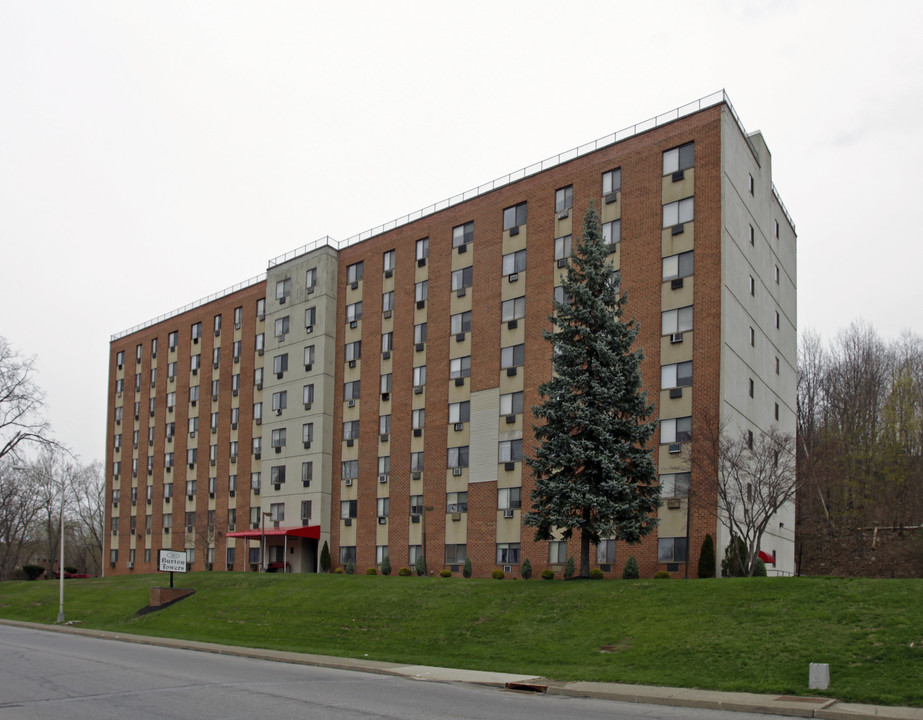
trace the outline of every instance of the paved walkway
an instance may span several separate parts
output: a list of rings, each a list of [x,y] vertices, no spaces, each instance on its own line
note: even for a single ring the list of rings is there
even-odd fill
[[[66,625],[49,625],[0,619],[0,623],[39,630],[71,633],[105,639],[193,650],[297,664],[401,676],[419,680],[479,684],[532,692],[538,692],[630,702],[778,715],[782,716],[842,720],[882,719],[887,720],[923,720],[923,708],[893,707],[846,703],[827,698],[769,695],[748,693],[591,682],[557,682],[534,676],[404,664],[280,651],[248,648],[176,639],[141,636],[89,629]]]

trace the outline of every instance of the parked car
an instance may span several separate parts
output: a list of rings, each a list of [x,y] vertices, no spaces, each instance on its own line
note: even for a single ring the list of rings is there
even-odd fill
[[[267,572],[291,572],[291,567],[290,563],[281,561],[275,561],[268,564],[267,568]]]

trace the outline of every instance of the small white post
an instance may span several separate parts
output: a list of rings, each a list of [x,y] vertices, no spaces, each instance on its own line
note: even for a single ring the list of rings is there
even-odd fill
[[[809,688],[824,690],[828,689],[830,681],[829,670],[829,665],[825,663],[810,663],[809,668]]]

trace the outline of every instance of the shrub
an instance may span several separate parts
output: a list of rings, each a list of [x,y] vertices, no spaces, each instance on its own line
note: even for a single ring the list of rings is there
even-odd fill
[[[637,562],[634,556],[630,556],[625,565],[622,575],[622,579],[626,580],[639,579],[640,575]]]
[[[390,560],[387,554],[382,560],[381,567],[381,573],[386,576],[391,574],[392,568]]]
[[[725,550],[725,555],[721,565],[722,577],[743,577],[748,575],[746,564],[746,559],[748,555],[746,544],[742,539],[736,536],[732,536],[731,540]]]
[[[441,577],[446,578],[451,577],[452,573],[450,569],[444,568],[439,573]]]
[[[604,578],[604,574],[602,570],[598,568],[594,568],[590,571],[589,578],[595,580],[601,580]]]
[[[41,576],[45,571],[45,567],[38,565],[27,564],[29,565],[24,565],[22,569],[26,576],[28,580],[35,580]]]
[[[714,540],[709,532],[704,538],[700,552],[698,564],[698,571],[697,573],[699,578],[710,578],[715,577],[716,569],[716,561]]]
[[[565,566],[564,573],[564,578],[565,580],[569,579],[573,577],[575,573],[575,562],[572,554],[568,559]]]
[[[530,560],[527,558],[523,560],[520,569],[520,573],[522,578],[526,580],[530,579],[532,575],[532,566]]]
[[[328,544],[326,540],[323,545],[320,557],[320,562],[321,570],[326,573],[330,571],[331,565],[331,559]]]
[[[338,567],[333,570],[334,574],[342,574],[345,572],[344,571],[343,567]]]
[[[371,567],[366,570],[365,574],[368,575],[377,575],[378,573],[376,568],[375,567]]]
[[[753,577],[767,577],[767,570],[764,562],[758,559],[756,565],[754,569]]]
[[[540,577],[544,580],[553,580],[555,576],[554,571],[546,568],[542,572]]]
[[[350,575],[354,574],[355,570],[355,563],[350,559],[347,563],[345,569],[346,574]]]
[[[670,579],[670,575],[667,571],[661,570],[654,574],[653,579]]]
[[[498,568],[493,570],[491,576],[492,578],[497,580],[505,578],[505,574],[503,570]]]
[[[412,575],[412,570],[408,567],[404,566],[399,569],[398,575],[402,577],[408,577]]]
[[[416,574],[421,577],[427,575],[427,569],[426,562],[422,554],[417,557],[415,565]]]
[[[64,569],[65,573],[76,574],[78,573],[78,568],[77,568],[73,566],[65,566]]]
[[[470,558],[466,557],[465,562],[463,568],[463,576],[466,578],[470,578],[473,572],[472,563]]]

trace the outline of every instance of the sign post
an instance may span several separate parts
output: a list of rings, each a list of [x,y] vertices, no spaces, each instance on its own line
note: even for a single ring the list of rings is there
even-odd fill
[[[174,580],[173,573],[176,572],[186,573],[186,553],[182,551],[175,551],[162,549],[158,551],[158,570],[162,572],[170,572],[170,588],[174,588]]]

